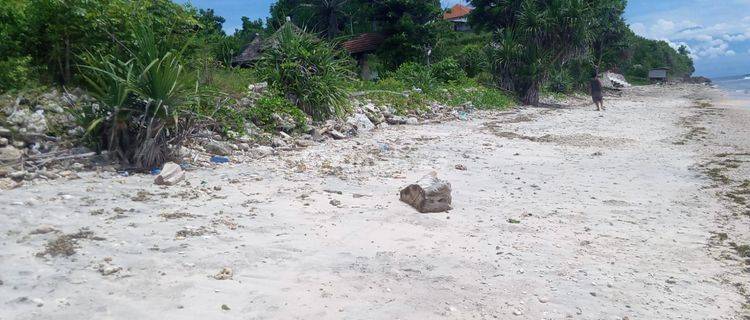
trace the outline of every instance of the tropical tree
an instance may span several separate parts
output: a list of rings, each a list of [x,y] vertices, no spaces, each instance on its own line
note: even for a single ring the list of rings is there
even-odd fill
[[[591,43],[590,28],[592,22],[591,1],[583,0],[471,0],[471,4],[476,8],[471,14],[469,20],[474,27],[480,30],[494,31],[493,39],[488,51],[489,63],[492,74],[501,87],[517,92],[524,104],[538,105],[540,87],[547,79],[551,70],[556,67],[586,54]]]
[[[392,69],[407,61],[426,62],[429,55],[435,46],[438,35],[438,23],[441,12],[440,0],[372,0],[374,14],[373,19],[378,22],[386,39],[380,49],[379,54]]]
[[[349,1],[350,0],[310,0],[302,5],[311,9],[315,20],[325,22],[326,27],[325,29],[325,33],[328,39],[333,39],[340,33],[340,25],[342,17],[346,14],[345,10]]]

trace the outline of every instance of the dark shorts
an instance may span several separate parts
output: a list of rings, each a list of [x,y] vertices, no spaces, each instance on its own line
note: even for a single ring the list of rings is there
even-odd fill
[[[603,96],[592,96],[593,103],[594,102],[603,102]]]

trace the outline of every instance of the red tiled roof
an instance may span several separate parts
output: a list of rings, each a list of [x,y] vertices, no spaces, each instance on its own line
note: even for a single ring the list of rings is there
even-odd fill
[[[342,46],[351,54],[355,54],[359,53],[375,51],[380,45],[384,41],[384,37],[378,33],[363,33],[343,43]]]
[[[473,9],[469,7],[460,4],[456,4],[450,9],[446,12],[444,14],[443,19],[445,20],[449,20],[461,18],[467,16]]]

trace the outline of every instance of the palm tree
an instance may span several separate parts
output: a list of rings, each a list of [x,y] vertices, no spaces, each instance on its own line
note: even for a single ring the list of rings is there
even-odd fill
[[[325,21],[327,25],[326,30],[326,35],[328,39],[333,39],[340,33],[339,24],[341,16],[346,14],[345,9],[349,1],[350,0],[311,0],[302,5],[305,7],[310,8],[314,11],[314,17],[320,21]]]
[[[470,16],[470,23],[477,28],[494,32],[493,42],[488,46],[491,71],[501,87],[517,92],[524,104],[535,105],[539,103],[539,93],[541,84],[545,82],[551,70],[587,53],[590,43],[589,30],[594,18],[590,14],[591,7],[598,5],[598,0],[470,0],[475,9]]]

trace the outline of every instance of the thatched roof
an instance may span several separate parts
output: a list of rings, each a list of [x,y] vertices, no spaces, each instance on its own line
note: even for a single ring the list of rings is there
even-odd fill
[[[232,66],[246,66],[260,59],[261,57],[264,45],[264,42],[262,38],[259,34],[255,34],[254,38],[249,44],[242,48],[239,55],[235,56],[232,60]]]
[[[384,36],[378,33],[363,33],[341,44],[348,52],[353,55],[362,53],[373,52],[377,50],[384,40]]]

